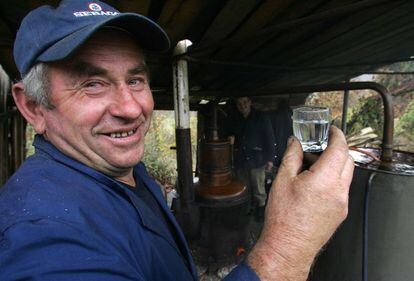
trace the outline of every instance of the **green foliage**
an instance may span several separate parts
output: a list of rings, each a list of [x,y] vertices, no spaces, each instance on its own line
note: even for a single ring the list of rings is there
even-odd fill
[[[401,91],[406,90],[411,90],[413,80],[411,75],[386,75],[380,74],[375,76],[375,81],[376,81],[387,88],[391,94],[397,94]],[[379,69],[379,71],[403,71],[407,72],[414,71],[414,62],[410,61],[408,62],[400,62],[385,66]]]
[[[398,125],[397,123],[396,133],[399,134],[403,134],[409,137],[411,141],[414,141],[414,98],[409,104],[406,112],[399,120]]]
[[[35,131],[31,124],[27,123],[26,130],[26,158],[32,155],[32,153],[33,155],[35,150],[33,145],[32,145],[35,134]]]
[[[176,176],[176,163],[175,150],[171,150],[170,148],[175,146],[174,129],[174,117],[172,112],[161,111],[154,112],[151,126],[145,138],[145,152],[142,160],[145,164],[151,176],[155,178],[163,184],[174,184]]]
[[[352,116],[348,122],[348,133],[351,134],[358,133],[362,129],[367,127],[371,127],[377,135],[382,136],[383,120],[382,108],[382,104],[381,99],[375,96],[369,96],[371,97],[361,99],[355,108],[352,112]]]
[[[165,186],[171,186],[175,185],[177,175],[176,150],[170,149],[176,146],[175,141],[175,126],[174,111],[154,111],[151,127],[146,136],[144,157],[142,161],[144,162],[151,176],[156,179]],[[190,117],[191,137],[193,160],[193,165],[195,164],[196,146],[196,132],[197,117],[195,113],[191,112]]]
[[[343,92],[323,92],[319,93],[314,93],[309,95],[305,103],[308,105],[329,107],[330,111],[332,120],[334,125],[340,126],[342,117]]]

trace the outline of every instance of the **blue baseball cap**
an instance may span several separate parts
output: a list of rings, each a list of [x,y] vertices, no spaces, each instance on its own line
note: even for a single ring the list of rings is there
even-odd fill
[[[19,71],[23,77],[30,69],[34,65],[38,62],[48,62],[61,60],[68,57],[92,35],[103,26],[111,26],[120,28],[127,31],[132,34],[143,49],[156,52],[160,52],[167,51],[171,45],[168,37],[164,30],[157,24],[151,20],[139,14],[131,13],[121,13],[112,7],[100,1],[70,0],[63,0],[57,8],[46,5],[38,8],[30,12],[23,20],[17,33],[13,51],[16,64]]]

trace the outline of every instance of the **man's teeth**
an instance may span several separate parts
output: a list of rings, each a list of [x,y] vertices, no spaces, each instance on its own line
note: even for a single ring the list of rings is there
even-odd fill
[[[110,137],[114,138],[118,138],[130,136],[130,135],[135,134],[133,133],[137,130],[133,130],[126,132],[122,132],[112,133],[111,132]]]

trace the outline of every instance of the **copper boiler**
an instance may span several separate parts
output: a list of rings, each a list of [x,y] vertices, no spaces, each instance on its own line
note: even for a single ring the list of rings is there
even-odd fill
[[[246,186],[239,181],[233,176],[232,166],[232,146],[228,140],[219,138],[217,132],[216,106],[214,108],[214,114],[212,120],[213,125],[208,138],[203,140],[200,144],[199,149],[199,181],[194,184],[196,201],[200,208],[200,235],[196,242],[199,262],[211,264],[212,263],[234,262],[238,258],[237,253],[241,248],[247,248],[248,238],[248,218],[246,214],[248,198],[247,190]]]

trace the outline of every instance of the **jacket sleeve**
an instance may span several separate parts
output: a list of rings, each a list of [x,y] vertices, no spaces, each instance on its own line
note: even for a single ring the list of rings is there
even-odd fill
[[[267,162],[273,162],[275,158],[275,138],[271,122],[269,116],[263,114],[263,131],[264,129],[263,136],[263,147],[264,145],[263,154],[266,161]]]
[[[243,261],[228,274],[223,280],[224,281],[260,281],[260,279],[254,271],[250,267],[245,261]]]
[[[0,239],[0,280],[38,280],[47,281],[58,280],[62,281],[77,280],[93,281],[104,280],[124,281],[129,280],[144,280],[138,269],[132,268],[118,252],[110,247],[107,242],[92,234],[85,233],[69,223],[45,219],[19,222],[4,230]]]

